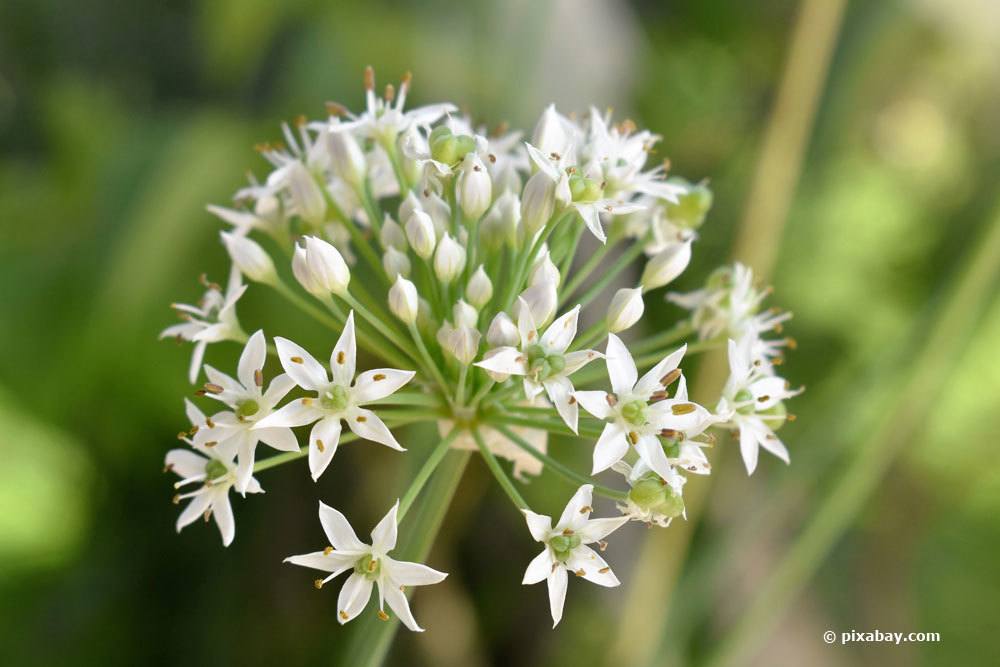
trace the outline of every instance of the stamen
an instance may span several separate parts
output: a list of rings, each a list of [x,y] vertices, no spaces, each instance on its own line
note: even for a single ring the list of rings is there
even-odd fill
[[[603,540],[599,540],[597,543],[598,545],[599,551],[604,552],[608,546],[608,542],[607,542]]]
[[[373,90],[375,86],[375,76],[373,68],[370,65],[365,68],[364,75],[364,86],[366,90]]]
[[[291,358],[290,356],[290,361],[297,364],[303,364],[304,362],[303,358],[299,356],[292,356]]]
[[[671,407],[671,412],[675,415],[681,415],[693,413],[697,409],[695,405],[691,403],[681,403],[683,404],[678,404]]]
[[[205,383],[203,386],[206,391],[213,394],[221,394],[225,389],[219,385],[211,383]]]
[[[606,396],[606,401],[610,407],[614,407],[618,402],[617,397],[613,394],[608,393]]]
[[[673,429],[665,428],[660,431],[660,436],[664,438],[671,439],[675,439],[681,437],[682,433],[679,431]]]
[[[323,588],[324,582],[322,579],[315,579],[313,583],[315,589],[319,590]]]
[[[384,98],[387,102],[391,103],[395,97],[395,87],[391,84],[387,84],[385,89]]]
[[[325,446],[322,440],[318,439],[315,442],[317,448],[320,453],[321,451],[321,453],[325,451]]]
[[[593,511],[592,507],[588,505],[589,506],[584,506],[579,509],[581,510],[579,510],[581,514],[585,514]]]
[[[342,610],[339,613],[340,618],[345,621],[348,621],[350,618],[349,614],[346,611]]]
[[[345,363],[346,357],[345,353],[343,351],[339,351],[337,354],[336,359],[337,363],[341,365]]]
[[[573,573],[577,576],[581,578],[585,576],[585,572],[582,568],[577,570]]]
[[[574,534],[573,530],[569,528],[567,528],[562,531],[563,536],[570,536]]]
[[[342,117],[347,115],[348,111],[346,107],[341,104],[336,102],[329,101],[325,103],[326,110],[329,116],[336,117]]]
[[[300,114],[294,119],[294,123],[297,128],[301,128],[308,124],[308,119],[305,114]]]
[[[210,429],[214,428],[215,424],[213,420],[209,417],[210,418],[206,418],[206,426]]]
[[[384,610],[380,609],[376,612],[378,617],[381,621],[388,621],[389,617]]]
[[[386,379],[386,375],[381,373],[378,373],[373,376],[373,381],[381,381],[385,379]]]
[[[324,548],[323,553],[324,555],[328,555],[334,551],[333,547],[332,546],[328,546]]]
[[[639,435],[634,431],[630,431],[628,434],[628,438],[632,445],[636,445],[639,440]]]
[[[571,395],[568,400],[568,404],[571,405],[577,404],[576,403],[577,401],[575,397]]]
[[[367,418],[363,415],[359,415],[356,417],[356,421],[360,423],[363,423],[367,421]]]
[[[666,387],[676,381],[682,375],[682,371],[679,369],[675,369],[664,375],[660,380],[660,384]]]
[[[759,397],[758,396],[757,401],[761,403],[764,403],[770,400],[770,396],[768,395],[763,395]]]
[[[258,369],[254,371],[254,382],[257,387],[263,387],[264,381],[262,369]]]
[[[211,448],[217,445],[219,441],[209,441],[204,443],[205,448]]]
[[[606,567],[608,566],[605,567],[598,570],[598,571],[600,574],[604,574],[610,571],[610,567]]]
[[[665,391],[658,391],[653,393],[650,398],[650,402],[658,402],[669,398],[669,393]]]
[[[307,397],[303,397],[301,400],[301,405],[305,407],[310,407],[313,403],[314,399]]]

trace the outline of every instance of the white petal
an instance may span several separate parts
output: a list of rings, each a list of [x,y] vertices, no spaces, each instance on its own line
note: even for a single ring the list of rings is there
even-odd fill
[[[330,543],[337,551],[348,552],[367,552],[369,547],[360,541],[347,519],[342,513],[320,501],[319,506],[319,518],[325,534]]]
[[[592,474],[596,474],[610,467],[622,459],[627,452],[629,443],[624,430],[617,424],[607,422],[593,452],[593,463]]]
[[[268,387],[267,391],[263,393],[262,398],[264,403],[270,406],[276,405],[290,390],[296,386],[294,379],[289,375],[284,373],[277,376],[273,379]]]
[[[335,576],[353,567],[362,555],[356,553],[332,551],[328,553],[324,551],[320,551],[307,554],[289,556],[283,562],[330,573]]]
[[[196,383],[202,364],[207,345],[207,341],[197,341],[194,346],[192,353],[192,357],[189,366],[189,380],[192,384]]]
[[[588,520],[586,524],[580,528],[578,532],[583,543],[587,544],[598,541],[602,539],[619,528],[629,521],[629,516],[614,517]]]
[[[753,473],[757,465],[759,453],[759,442],[756,434],[754,430],[744,425],[741,425],[740,432],[740,450],[748,475]]]
[[[416,632],[423,632],[423,628],[418,625],[411,612],[408,601],[404,592],[391,580],[386,580],[384,588],[380,582],[380,593],[384,595],[385,601],[396,614],[404,625],[410,630]]]
[[[558,567],[555,571],[550,573],[548,577],[548,589],[550,601],[550,610],[553,620],[553,627],[557,626],[562,617],[563,610],[567,588],[567,570],[563,567]]]
[[[311,355],[298,345],[290,340],[280,337],[275,337],[275,342],[281,365],[298,386],[308,390],[318,391],[330,384],[326,372],[322,365]]]
[[[614,587],[621,584],[602,557],[588,546],[582,545],[572,551],[566,563],[567,568],[588,581],[606,587]]]
[[[382,558],[383,568],[387,568],[389,575],[397,584],[407,586],[418,586],[435,584],[444,580],[448,575],[446,573],[435,570],[423,564],[404,561],[397,561],[386,556]]]
[[[609,334],[606,355],[606,361],[613,392],[620,395],[631,393],[636,383],[638,375],[637,369],[632,357],[625,345],[615,334]]]
[[[335,383],[345,386],[349,386],[354,377],[356,365],[356,345],[354,316],[353,309],[347,318],[344,329],[331,354],[330,365]]]
[[[556,526],[556,532],[560,532],[568,528],[575,530],[584,524],[587,520],[591,511],[592,505],[592,497],[593,485],[586,484],[581,486],[567,504]]]
[[[204,490],[193,496],[176,521],[176,529],[179,533],[185,527],[201,517],[211,504],[211,497],[207,490]]]
[[[246,392],[242,385],[228,375],[219,371],[213,367],[206,364],[204,368],[207,377],[210,382],[223,388],[222,393],[209,393],[208,397],[216,399],[231,405],[240,397],[244,396]]]
[[[237,375],[239,380],[247,390],[251,390],[255,385],[255,372],[263,369],[267,355],[266,341],[263,331],[258,329],[248,340],[240,356]]]
[[[522,298],[518,296],[519,308],[517,312],[518,318],[518,330],[520,335],[522,348],[526,349],[531,345],[538,343],[538,339],[537,328],[528,303]]]
[[[519,349],[512,347],[501,347],[490,351],[484,359],[474,364],[474,365],[493,372],[511,375],[525,375],[527,372],[527,365],[525,356]]]
[[[768,451],[776,456],[787,464],[790,463],[789,451],[768,426],[761,422],[758,430],[757,428],[758,438],[761,446]]]
[[[578,316],[580,311],[580,306],[578,305],[571,310],[554,321],[548,328],[541,338],[541,345],[547,353],[563,354],[576,336]]]
[[[274,427],[254,430],[253,433],[262,441],[266,444],[280,451],[290,452],[299,450],[299,446],[294,433],[290,428],[284,427]]]
[[[392,394],[411,380],[416,372],[384,368],[366,371],[358,376],[352,391],[355,403],[360,405],[376,401]]]
[[[550,550],[547,547],[531,561],[527,567],[522,580],[522,585],[532,585],[540,582],[549,576],[552,570],[553,561]]]
[[[381,521],[376,526],[371,533],[373,553],[383,555],[395,548],[397,537],[397,516],[399,501],[397,501]]]
[[[661,444],[657,437],[650,435],[642,435],[636,445],[636,450],[641,460],[662,478],[665,480],[671,476],[671,469],[668,460]]]
[[[608,402],[608,394],[604,391],[596,390],[594,391],[575,391],[573,394],[579,404],[590,414],[599,419],[605,419],[609,417],[611,413],[611,408]]]
[[[660,381],[664,376],[678,367],[686,351],[687,347],[686,344],[680,348],[667,356],[645,374],[642,377],[635,386],[634,391],[641,396],[647,397],[661,388]]]
[[[240,435],[234,437],[238,459],[237,472],[237,480],[234,486],[237,492],[245,494],[252,476],[255,458],[255,452],[258,439],[257,434],[247,429],[240,432]]]
[[[601,243],[606,243],[606,236],[603,229],[597,209],[593,204],[586,204],[582,205],[577,205],[576,208],[587,227]]]
[[[567,376],[573,373],[592,361],[602,356],[600,353],[594,350],[582,350],[571,352],[565,355],[565,367],[563,371],[563,375]]]
[[[549,516],[537,514],[529,510],[524,510],[525,516],[529,531],[534,539],[539,542],[545,542],[552,531],[551,519]]]
[[[337,616],[339,624],[343,624],[356,617],[365,607],[370,599],[373,583],[366,577],[353,572],[345,582],[339,594],[337,603],[338,611]]]
[[[207,459],[199,455],[192,451],[184,449],[172,449],[166,455],[164,465],[184,479],[204,475]]]
[[[355,407],[345,419],[350,429],[360,437],[369,440],[385,445],[398,451],[406,451],[397,441],[383,421],[371,410]]]
[[[220,532],[224,546],[229,546],[232,542],[235,536],[235,522],[229,498],[228,491],[221,490],[213,492],[212,507],[212,514],[215,522]]]
[[[338,446],[342,428],[340,420],[334,417],[328,417],[318,421],[311,430],[309,438],[309,466],[311,475],[314,481],[318,479],[330,464]]]
[[[573,385],[566,377],[557,377],[545,381],[543,385],[549,398],[566,424],[574,433],[578,433],[578,405],[570,399],[574,389]]]
[[[189,399],[185,398],[184,400],[185,404],[185,413],[192,426],[202,426],[205,422],[205,414],[193,403]]]
[[[304,398],[295,400],[255,423],[252,429],[257,430],[278,427],[294,427],[306,425],[324,417],[326,413],[316,407],[314,398]]]

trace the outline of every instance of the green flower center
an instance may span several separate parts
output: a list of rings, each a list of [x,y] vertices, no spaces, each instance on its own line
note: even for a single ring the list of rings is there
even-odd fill
[[[236,411],[237,416],[243,418],[251,417],[259,412],[260,408],[259,404],[253,398],[237,402]]]
[[[379,559],[373,558],[372,554],[367,554],[355,562],[354,570],[357,574],[361,575],[371,580],[376,580],[379,574],[381,565]]]
[[[547,354],[541,346],[536,344],[529,347],[526,351],[526,355],[528,359],[529,374],[543,380],[564,371],[566,366],[565,356],[557,354]]]
[[[633,425],[640,426],[646,423],[645,408],[647,407],[645,402],[638,400],[634,400],[623,405],[621,409],[621,414],[623,419]]]
[[[348,406],[349,400],[349,395],[348,391],[345,387],[338,385],[332,385],[321,394],[319,399],[322,408],[332,411],[342,411]]]
[[[682,498],[674,493],[671,488],[656,476],[648,476],[635,483],[629,493],[629,500],[644,511],[648,511],[671,518],[680,515],[684,510],[684,503]]]
[[[577,548],[581,543],[581,538],[577,535],[572,533],[568,535],[564,534],[552,537],[549,541],[549,545],[552,549],[557,560],[564,563],[569,557],[573,549]]]
[[[739,413],[745,415],[753,414],[755,410],[753,395],[748,389],[742,389],[734,395],[734,401],[740,406],[735,409]]]
[[[665,209],[670,221],[681,227],[689,229],[695,229],[701,226],[713,202],[712,192],[703,184],[691,186],[689,191],[679,196],[677,203],[666,202]]]
[[[429,140],[431,156],[436,161],[451,165],[461,161],[467,154],[475,149],[476,143],[473,137],[466,135],[456,135],[452,133],[451,129],[445,126],[439,126],[432,131]]]
[[[206,481],[212,482],[227,475],[228,471],[227,467],[220,461],[216,459],[209,459],[205,466]]]
[[[584,202],[590,202],[602,199],[604,194],[602,184],[594,179],[584,177],[576,173],[569,176],[569,187],[573,201]]]

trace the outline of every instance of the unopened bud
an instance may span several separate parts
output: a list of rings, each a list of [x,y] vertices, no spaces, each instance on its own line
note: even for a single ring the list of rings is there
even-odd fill
[[[478,220],[488,209],[492,201],[492,183],[489,173],[480,158],[473,152],[469,152],[465,157],[462,163],[462,167],[456,182],[456,197],[465,217],[471,220]]]
[[[401,252],[394,247],[388,246],[383,258],[383,266],[386,273],[390,280],[394,280],[397,276],[409,277],[411,270],[411,263],[409,257],[405,252]]]
[[[476,358],[481,335],[477,329],[470,327],[462,326],[452,327],[446,323],[438,333],[438,341],[444,350],[450,354],[463,365],[469,365]]]
[[[569,124],[568,120],[557,112],[554,105],[550,104],[545,110],[537,122],[532,135],[531,144],[537,148],[546,155],[564,153],[570,143]]]
[[[540,283],[530,287],[520,294],[518,304],[515,308],[517,316],[520,317],[520,310],[522,303],[527,305],[537,328],[543,328],[553,317],[557,307],[558,297],[555,284],[549,283]]]
[[[556,184],[545,172],[537,172],[529,178],[522,193],[521,206],[521,221],[528,243],[534,236],[551,218],[555,209],[555,196]]]
[[[390,215],[385,214],[380,235],[380,241],[383,248],[387,248],[392,247],[400,251],[405,252],[408,246],[406,236],[403,229]]]
[[[542,257],[532,267],[528,282],[529,287],[542,283],[546,283],[554,285],[558,285],[560,281],[560,274],[558,269],[552,261],[549,253],[547,250]]]
[[[325,221],[327,205],[323,192],[311,173],[301,162],[296,161],[287,165],[283,184],[287,189],[295,212],[305,221],[315,226],[321,225]]]
[[[273,261],[266,252],[259,244],[245,236],[229,232],[222,232],[221,236],[232,261],[243,275],[253,281],[272,285],[277,283],[277,275]]]
[[[608,308],[606,321],[609,333],[617,333],[629,329],[640,319],[644,311],[644,304],[642,296],[642,287],[632,289],[624,288],[618,290],[612,298]]]
[[[420,305],[416,288],[414,284],[399,275],[389,291],[388,299],[391,312],[405,324],[410,325],[416,322]]]
[[[464,268],[466,260],[466,250],[446,232],[437,247],[434,257],[434,270],[437,277],[442,283],[449,284],[461,273]]]
[[[367,166],[366,159],[362,150],[355,137],[350,131],[333,125],[326,134],[326,144],[334,171],[348,183],[357,188],[363,184],[366,176]]]
[[[476,309],[464,300],[459,300],[453,307],[453,318],[456,326],[460,327],[464,326],[473,328],[477,327],[478,321],[478,313]]]
[[[493,295],[493,285],[481,264],[473,274],[467,286],[466,295],[470,302],[475,308],[480,309],[489,302]]]
[[[648,260],[641,278],[641,282],[645,290],[649,291],[668,284],[678,277],[687,267],[691,258],[691,240],[673,244],[665,248]]]
[[[406,236],[415,253],[422,259],[427,260],[433,255],[437,240],[434,224],[430,216],[424,210],[414,210],[405,223]]]
[[[502,312],[496,315],[489,326],[486,337],[488,344],[492,347],[517,346],[520,341],[520,337],[518,328],[506,313]]]
[[[324,296],[331,293],[340,294],[346,293],[350,279],[350,271],[340,252],[329,243],[316,237],[306,236],[304,240],[304,246],[297,246],[292,259],[293,274],[306,291],[317,296]]]

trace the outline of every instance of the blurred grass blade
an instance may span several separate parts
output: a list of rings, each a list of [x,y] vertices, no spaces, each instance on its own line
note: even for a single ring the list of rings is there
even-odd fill
[[[748,611],[707,662],[712,667],[744,664],[777,623],[786,607],[815,573],[831,549],[869,499],[903,445],[914,438],[932,410],[941,386],[984,310],[995,295],[997,281],[1000,277],[1000,210],[999,206],[982,242],[973,245],[973,255],[958,278],[905,385],[892,408],[874,430],[871,438],[859,448],[844,474],[811,518],[806,521],[805,528],[766,581]]]

